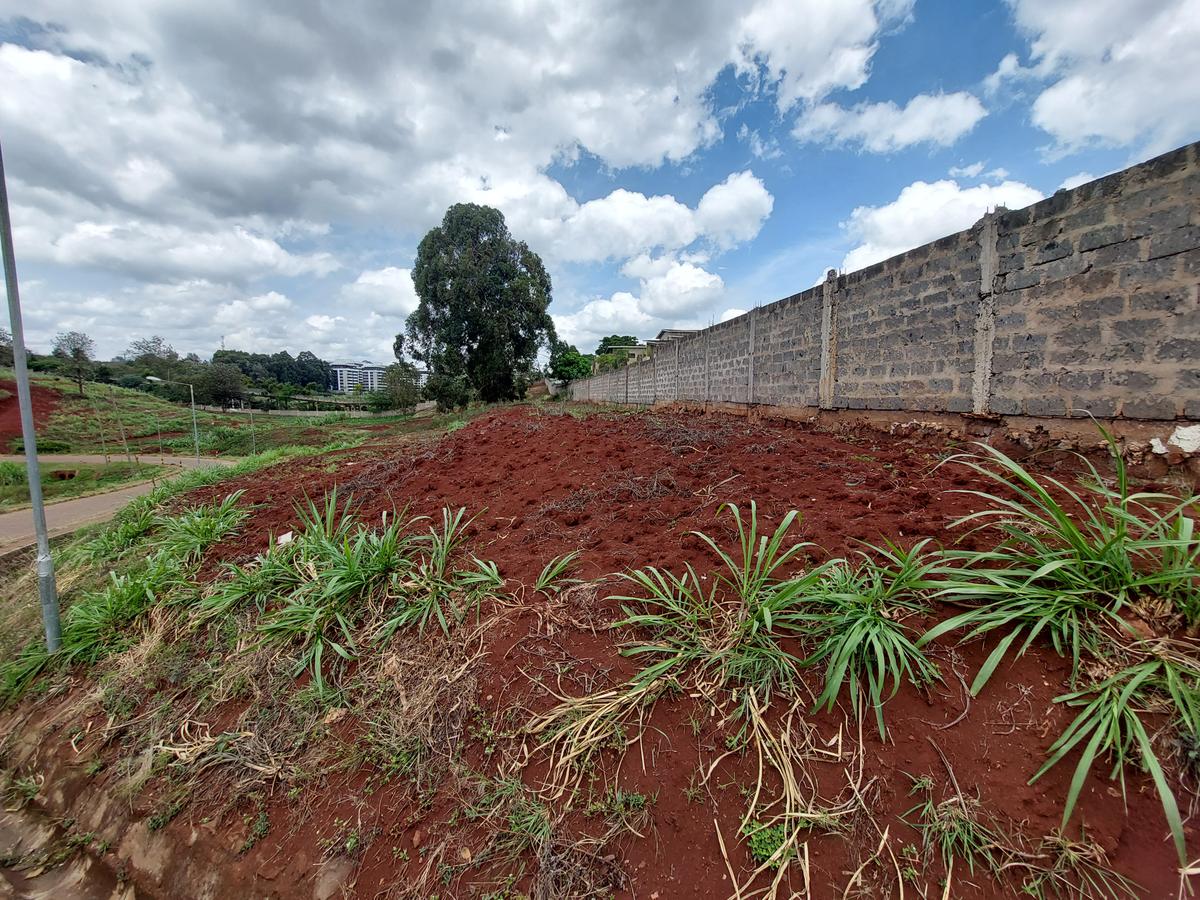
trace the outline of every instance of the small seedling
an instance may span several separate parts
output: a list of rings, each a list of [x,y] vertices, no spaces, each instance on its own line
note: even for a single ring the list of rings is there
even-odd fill
[[[777,869],[791,859],[795,850],[790,846],[784,849],[789,837],[785,823],[769,826],[756,820],[747,822],[743,829],[743,835],[747,838],[751,855],[759,864],[768,864],[770,868]]]

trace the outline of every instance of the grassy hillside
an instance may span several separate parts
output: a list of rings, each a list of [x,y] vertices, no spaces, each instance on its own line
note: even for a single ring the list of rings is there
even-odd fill
[[[39,448],[48,453],[109,453],[115,456],[124,455],[126,442],[133,453],[189,454],[193,452],[192,418],[189,406],[172,403],[141,391],[100,384],[86,384],[83,397],[71,381],[55,376],[35,375],[33,384],[59,392],[56,405],[47,419],[39,425]],[[353,445],[362,441],[379,425],[404,423],[410,416],[375,417],[359,420],[338,414],[303,417],[256,415],[253,430],[246,413],[225,414],[196,410],[201,454],[242,456],[284,446],[321,446],[334,442]],[[11,442],[8,451],[20,450],[20,439]]]

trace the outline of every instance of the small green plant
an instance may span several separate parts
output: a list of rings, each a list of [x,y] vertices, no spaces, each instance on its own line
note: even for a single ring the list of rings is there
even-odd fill
[[[431,622],[435,622],[448,635],[452,624],[461,622],[472,605],[477,608],[484,594],[496,590],[493,586],[501,578],[494,566],[477,562],[477,568],[464,574],[453,569],[453,559],[466,539],[466,531],[476,517],[467,518],[464,507],[453,512],[443,508],[441,529],[430,526],[428,533],[421,538],[421,554],[407,579],[397,587],[399,603],[397,611],[379,628],[378,637],[385,640],[401,628],[416,626],[420,634]]]
[[[251,820],[248,816],[246,822],[249,826],[248,836],[239,851],[243,854],[247,852],[269,833],[270,825],[268,814],[265,809],[260,809],[258,815]]]
[[[236,505],[244,491],[236,491],[215,504],[198,506],[176,516],[162,519],[159,547],[174,559],[186,564],[193,562],[211,545],[235,532],[248,513],[243,510],[237,509]]]
[[[1042,840],[1036,854],[1037,864],[1028,866],[1030,872],[1022,882],[1021,890],[1023,894],[1042,900],[1053,898],[1112,900],[1133,899],[1144,895],[1137,883],[1112,870],[1103,849],[1085,837],[1075,842],[1058,835],[1051,835]]]
[[[580,579],[568,577],[568,573],[576,563],[581,553],[578,549],[552,559],[544,566],[534,584],[534,592],[543,593],[548,597],[561,591],[568,585],[580,583]]]
[[[20,463],[8,461],[4,461],[0,463],[0,487],[6,487],[25,485],[27,480],[25,466]]]
[[[353,631],[365,607],[412,567],[410,552],[415,539],[408,532],[410,521],[401,514],[377,532],[361,526],[347,504],[340,503],[335,489],[320,506],[311,501],[299,512],[302,526],[294,550],[279,550],[267,573],[274,585],[288,586],[281,605],[266,616],[258,627],[266,641],[301,645],[295,672],[309,669],[315,689],[322,695],[329,691],[324,672],[326,661],[351,661],[357,654]],[[237,596],[248,596],[262,587],[259,581],[264,563],[260,563],[257,576],[245,576],[224,595],[218,594],[214,603],[237,602]]]
[[[549,840],[551,833],[551,822],[549,810],[542,804],[523,793],[510,802],[503,832],[500,836],[500,844],[509,855],[515,856],[526,850],[538,850]]]
[[[786,864],[795,854],[794,848],[788,845],[790,833],[783,823],[770,826],[756,820],[745,822],[742,832],[747,839],[751,855],[756,862],[772,869],[777,869]]]
[[[35,798],[41,789],[41,779],[30,775],[15,777],[10,783],[8,792],[15,801],[15,809],[23,808]]]
[[[923,794],[921,801],[906,812],[902,818],[921,833],[924,847],[927,853],[936,850],[948,872],[953,871],[953,862],[957,858],[966,862],[971,872],[979,865],[993,873],[998,873],[1011,853],[1002,832],[987,816],[977,800],[957,792],[941,802],[934,802],[932,781],[928,779],[915,780],[909,794]]]
[[[1192,659],[1157,657],[1130,666],[1095,685],[1057,697],[1056,701],[1078,708],[1080,712],[1049,749],[1048,759],[1030,781],[1035,781],[1077,749],[1081,750],[1065,803],[1062,829],[1069,822],[1088,773],[1101,758],[1112,759],[1111,778],[1119,779],[1124,792],[1124,769],[1134,761],[1150,775],[1159,796],[1181,863],[1186,865],[1186,845],[1182,817],[1164,769],[1156,754],[1150,732],[1141,717],[1156,706],[1156,696],[1170,698],[1170,707],[1178,727],[1186,733],[1200,733],[1200,670]]]
[[[825,688],[815,704],[831,710],[846,682],[853,708],[858,710],[860,696],[874,711],[881,738],[886,734],[882,705],[897,693],[903,680],[922,686],[941,679],[938,670],[908,635],[901,621],[902,614],[922,610],[923,604],[917,593],[936,563],[925,556],[923,541],[907,551],[894,545],[872,549],[880,561],[864,553],[864,561],[857,569],[841,563],[829,567],[807,599],[816,610],[807,616],[818,647],[805,664],[826,664]]]
[[[1058,653],[1072,657],[1073,677],[1077,677],[1083,652],[1097,653],[1102,621],[1120,629],[1126,627],[1118,614],[1130,602],[1148,595],[1171,602],[1191,626],[1200,622],[1200,540],[1193,517],[1200,497],[1131,492],[1125,461],[1113,436],[1101,429],[1115,464],[1115,486],[1110,488],[1088,459],[1077,456],[1087,473],[1076,490],[1052,477],[1035,475],[997,449],[981,443],[978,454],[955,454],[940,465],[959,464],[1011,491],[1015,498],[979,491],[963,491],[986,502],[986,507],[953,523],[997,530],[1003,540],[991,550],[947,552],[938,595],[951,602],[976,604],[972,609],[944,621],[923,636],[921,644],[960,628],[969,629],[964,640],[1002,628],[1008,631],[981,668],[971,688],[977,694],[1018,640],[1020,656],[1040,634],[1047,635]]]
[[[696,533],[718,556],[724,567],[706,590],[699,575],[689,563],[682,576],[650,567],[621,576],[641,589],[645,597],[617,596],[626,617],[613,627],[634,626],[651,634],[653,643],[634,643],[623,650],[624,655],[655,657],[633,681],[642,685],[664,677],[680,678],[690,666],[699,670],[699,677],[723,687],[754,688],[766,699],[775,688],[793,683],[800,661],[780,645],[780,633],[800,633],[805,625],[804,600],[818,585],[829,564],[786,578],[782,571],[812,545],[801,542],[784,548],[785,537],[799,515],[790,511],[771,535],[759,534],[756,504],[751,504],[748,523],[734,504],[724,504],[738,531],[741,554],[737,557],[722,550],[710,536]],[[632,603],[640,603],[644,611],[638,610]]]

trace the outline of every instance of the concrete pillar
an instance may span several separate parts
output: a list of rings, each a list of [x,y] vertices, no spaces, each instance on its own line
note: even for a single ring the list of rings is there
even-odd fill
[[[680,385],[680,376],[679,353],[680,342],[677,338],[674,342],[675,359],[674,357],[674,400],[679,401],[681,392]]]
[[[705,330],[704,348],[705,352],[705,389],[704,400],[706,405],[710,400],[711,396],[710,385],[711,381],[710,372],[710,340],[711,336],[709,331]]]
[[[823,409],[833,409],[834,388],[836,380],[837,330],[837,312],[836,303],[837,271],[829,268],[823,285],[822,302],[820,373],[818,388],[818,397],[819,407]]]
[[[625,376],[624,381],[624,403],[628,406],[629,400],[629,372],[630,366],[627,360],[624,369]]]
[[[995,293],[999,261],[998,246],[998,219],[1002,209],[986,214],[980,221],[979,251],[980,267],[979,299],[976,314],[974,340],[974,368],[972,380],[972,408],[975,413],[988,413],[989,406],[993,361],[993,351],[996,329],[996,297]]]
[[[748,314],[749,318],[748,366],[747,404],[754,405],[755,360],[756,314],[757,307],[752,307]]]

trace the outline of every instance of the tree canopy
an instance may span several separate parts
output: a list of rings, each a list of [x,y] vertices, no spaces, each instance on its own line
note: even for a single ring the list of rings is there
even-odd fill
[[[617,347],[636,346],[639,342],[637,336],[625,335],[610,335],[601,339],[595,352],[596,355],[602,355],[610,353]]]
[[[81,397],[84,392],[83,385],[94,369],[95,343],[87,334],[76,331],[56,334],[52,347],[52,355],[58,359],[62,370],[77,384]]]
[[[420,305],[407,319],[407,350],[430,370],[426,390],[443,408],[464,405],[472,394],[487,402],[521,398],[525,392],[539,348],[548,345],[556,333],[547,310],[551,299],[551,280],[537,254],[510,234],[501,212],[488,206],[458,203],[447,210],[441,225],[430,230],[420,242],[412,274]]]
[[[591,374],[592,356],[580,353],[575,346],[559,340],[555,340],[552,345],[549,363],[549,375],[556,380],[568,382],[586,377]]]
[[[330,379],[330,365],[309,351],[302,351],[293,358],[289,352],[281,351],[271,354],[231,350],[219,350],[213,353],[212,362],[234,366],[245,376],[255,382],[269,386],[273,382],[283,385],[291,385],[298,388],[323,390],[328,387]]]

